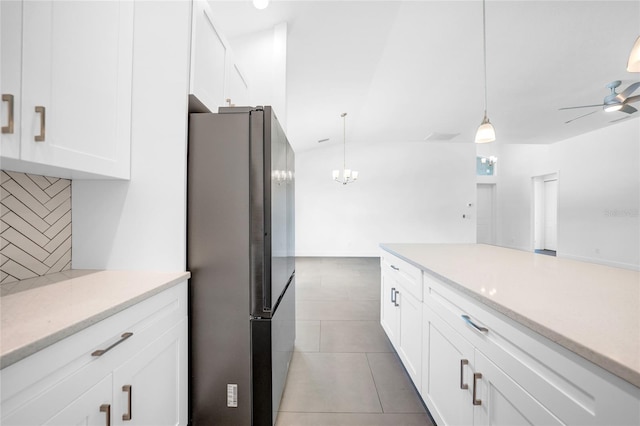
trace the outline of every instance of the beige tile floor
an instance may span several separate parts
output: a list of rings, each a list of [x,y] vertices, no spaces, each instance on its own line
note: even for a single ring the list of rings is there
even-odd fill
[[[378,258],[297,258],[296,263],[296,302],[297,334],[295,350],[291,364],[276,426],[394,426],[433,425],[430,418],[379,323],[380,273]]]

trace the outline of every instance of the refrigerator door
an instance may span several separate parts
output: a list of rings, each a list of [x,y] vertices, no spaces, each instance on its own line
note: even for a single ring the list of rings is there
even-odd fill
[[[293,251],[292,247],[293,239],[294,190],[293,173],[292,151],[285,134],[271,107],[266,106],[263,110],[255,110],[251,112],[251,226],[252,292],[251,315],[255,318],[270,318],[284,295],[285,288],[294,272]]]

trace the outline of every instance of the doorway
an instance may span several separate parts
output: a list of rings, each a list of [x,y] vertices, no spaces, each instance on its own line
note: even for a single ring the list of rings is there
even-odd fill
[[[533,208],[534,212],[533,216],[534,220],[533,232],[534,236],[534,252],[555,256],[557,252],[557,237],[558,227],[557,222],[558,200],[558,173],[553,173],[548,175],[538,176],[533,178],[533,197],[534,203]]]
[[[495,245],[495,192],[496,184],[477,184],[477,214],[477,237],[476,239],[477,243],[481,243]]]

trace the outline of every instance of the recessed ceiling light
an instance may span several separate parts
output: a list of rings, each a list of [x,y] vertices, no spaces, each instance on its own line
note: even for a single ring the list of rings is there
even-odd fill
[[[261,10],[266,8],[269,4],[269,0],[253,0],[253,3],[254,7]]]

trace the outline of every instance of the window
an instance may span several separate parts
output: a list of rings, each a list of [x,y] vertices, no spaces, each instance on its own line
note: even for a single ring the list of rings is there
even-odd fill
[[[495,170],[497,161],[497,157],[491,156],[487,157],[476,156],[476,174],[479,176],[491,176],[495,175]]]

